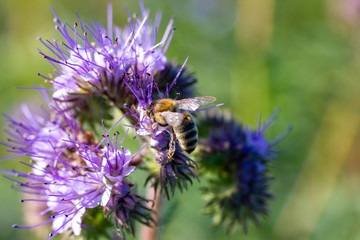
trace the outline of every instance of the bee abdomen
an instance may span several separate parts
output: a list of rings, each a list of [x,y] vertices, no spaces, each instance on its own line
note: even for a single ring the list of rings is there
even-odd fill
[[[187,123],[189,124],[184,124],[178,127],[174,127],[174,131],[177,139],[182,150],[183,150],[188,153],[191,153],[196,148],[198,140],[198,133],[197,128],[194,122],[192,121]]]

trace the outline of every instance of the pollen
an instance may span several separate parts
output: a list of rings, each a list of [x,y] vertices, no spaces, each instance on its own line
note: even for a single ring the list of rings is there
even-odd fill
[[[96,42],[91,42],[91,46],[95,47],[96,46]]]

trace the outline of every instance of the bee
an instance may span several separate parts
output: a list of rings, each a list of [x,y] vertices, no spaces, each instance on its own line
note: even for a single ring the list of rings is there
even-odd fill
[[[198,131],[195,123],[191,115],[188,111],[194,111],[198,109],[201,105],[207,104],[215,101],[217,99],[215,97],[207,96],[202,97],[186,98],[181,100],[165,99],[160,99],[152,102],[148,107],[146,111],[146,114],[154,123],[152,127],[154,130],[157,126],[166,127],[172,127],[171,139],[170,140],[168,155],[168,160],[170,161],[175,152],[175,137],[178,141],[179,145],[181,149],[190,154],[196,148],[198,141]],[[180,109],[185,111],[180,113]]]

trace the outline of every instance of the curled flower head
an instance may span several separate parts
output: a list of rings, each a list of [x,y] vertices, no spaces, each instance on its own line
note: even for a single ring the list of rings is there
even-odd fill
[[[134,220],[137,219],[144,224],[149,225],[153,220],[151,216],[151,210],[146,205],[148,201],[142,197],[131,192],[132,185],[128,183],[123,181],[124,182],[118,182],[114,185],[114,189],[111,196],[110,195],[110,200],[106,206],[105,211],[114,215],[115,223],[119,226],[122,231],[126,231],[134,234],[135,232]]]
[[[22,202],[29,201],[33,201],[43,205],[44,209],[39,215],[48,215],[48,219],[41,223],[30,227],[34,227],[49,222],[53,222],[54,231],[51,235],[51,237],[68,229],[71,228],[75,235],[79,235],[81,230],[80,224],[82,216],[85,210],[83,206],[84,198],[80,197],[73,187],[70,179],[79,177],[79,172],[77,171],[78,163],[78,159],[73,159],[73,153],[77,147],[70,140],[77,139],[86,134],[75,123],[73,118],[53,106],[53,112],[45,114],[45,118],[31,112],[27,107],[23,107],[24,116],[21,122],[8,118],[11,127],[9,131],[11,138],[9,139],[10,143],[5,145],[11,146],[15,155],[27,155],[31,157],[33,164],[22,163],[32,168],[31,174],[22,173],[15,171],[2,171],[6,174],[21,178],[27,181],[23,182],[11,177],[5,177],[15,183],[19,186],[18,190],[25,193],[33,194],[37,197],[33,199],[23,199]],[[17,228],[23,228],[19,226],[13,225]],[[52,213],[50,216],[46,213]]]
[[[270,160],[275,159],[277,150],[273,146],[285,137],[288,131],[273,141],[269,141],[264,134],[266,129],[271,125],[274,120],[275,112],[264,124],[260,124],[256,130],[252,130],[239,124],[228,112],[210,111],[200,116],[200,124],[203,130],[200,134],[201,137],[200,142],[201,146],[199,156],[201,158],[200,165],[203,169],[203,174],[208,180],[210,186],[204,189],[204,196],[207,201],[204,211],[214,217],[214,225],[224,224],[230,230],[237,222],[243,225],[245,232],[249,221],[259,224],[262,215],[266,215],[268,212],[267,201],[273,198],[269,191],[270,178],[268,175],[268,167]]]
[[[132,81],[132,79],[141,77],[141,72],[153,76],[159,71],[164,70],[167,59],[165,55],[173,32],[171,32],[173,20],[170,21],[163,37],[159,40],[157,36],[158,22],[153,25],[148,18],[150,13],[142,8],[141,17],[133,17],[129,15],[129,25],[121,29],[113,25],[112,18],[112,7],[109,5],[107,30],[97,23],[90,25],[80,20],[72,26],[62,22],[54,11],[56,27],[64,39],[61,43],[40,40],[50,51],[52,56],[40,52],[56,69],[56,73],[52,74],[50,78],[40,74],[48,82],[52,83],[55,90],[53,97],[59,101],[67,104],[63,104],[63,109],[72,110],[77,116],[83,111],[92,107],[89,101],[95,101],[101,106],[109,108],[109,102],[123,110],[123,103],[135,104],[137,100],[127,86],[125,81]]]
[[[142,7],[141,16],[129,17],[129,24],[121,29],[112,25],[112,8],[110,4],[107,29],[96,23],[90,25],[80,20],[72,26],[62,22],[54,11],[56,27],[64,39],[60,43],[40,40],[51,54],[39,51],[55,68],[55,72],[47,77],[39,73],[53,87],[52,100],[48,102],[50,109],[45,120],[38,117],[28,110],[24,111],[26,125],[9,118],[13,130],[9,130],[10,140],[9,146],[16,155],[29,155],[33,164],[25,164],[31,168],[31,175],[15,172],[5,172],[11,175],[18,175],[26,179],[26,183],[10,178],[14,182],[21,185],[21,191],[32,193],[39,196],[38,202],[44,203],[45,209],[42,214],[51,217],[43,223],[53,222],[54,231],[50,237],[72,229],[73,234],[78,235],[81,230],[81,223],[91,208],[105,207],[113,214],[118,224],[133,233],[133,220],[131,216],[138,216],[144,208],[145,200],[130,191],[130,184],[123,180],[136,168],[130,163],[143,149],[146,145],[150,146],[148,159],[157,167],[150,174],[154,184],[163,188],[169,198],[169,192],[174,192],[176,186],[182,188],[196,176],[192,169],[197,165],[180,148],[178,142],[170,141],[174,134],[168,127],[155,126],[155,121],[148,116],[146,112],[155,100],[166,98],[182,98],[194,95],[194,84],[196,80],[193,76],[185,72],[185,62],[181,67],[167,62],[166,52],[174,32],[172,19],[167,26],[163,37],[157,40],[159,17],[153,25],[148,19],[149,13]],[[98,141],[93,132],[84,130],[85,123],[93,128],[105,119],[112,119],[109,110],[114,106],[123,112],[123,116],[119,121],[125,117],[129,119],[133,127],[138,128],[138,133],[145,144],[135,155],[131,155],[130,151],[122,146],[124,139],[120,140],[117,133],[111,138],[103,132],[103,139]],[[143,223],[151,221],[144,211]]]
[[[160,192],[155,201],[160,200],[163,192],[169,200],[177,188],[181,191],[198,178],[197,174],[204,176],[209,185],[203,192],[208,201],[205,211],[214,216],[215,224],[225,223],[229,228],[238,222],[246,228],[248,221],[258,222],[262,216],[267,214],[267,203],[271,196],[268,188],[270,181],[268,174],[268,163],[277,157],[275,146],[284,136],[269,142],[264,133],[273,121],[273,116],[253,130],[238,123],[228,113],[211,111],[200,116],[198,122],[192,114],[212,107],[200,108],[200,106],[215,101],[215,97],[197,97],[195,86],[197,79],[186,71],[187,58],[181,66],[167,61],[166,53],[174,32],[172,18],[168,24],[163,35],[158,39],[159,16],[153,23],[149,20],[149,12],[144,9],[141,1],[141,15],[132,17],[129,13],[129,24],[122,28],[112,26],[112,5],[108,6],[108,23],[106,29],[96,22],[90,25],[79,19],[73,26],[62,22],[54,11],[56,28],[63,37],[61,43],[40,40],[50,53],[39,52],[55,67],[54,75],[39,75],[52,85],[51,101],[47,102],[49,108],[42,117],[23,106],[24,117],[22,121],[17,121],[9,117],[9,143],[4,143],[15,156],[24,155],[30,157],[31,163],[22,163],[30,168],[29,173],[3,170],[9,180],[18,185],[18,191],[35,195],[33,199],[25,197],[21,202],[33,202],[42,206],[42,211],[38,214],[44,217],[43,222],[30,227],[51,223],[53,230],[49,239],[60,233],[67,232],[77,236],[82,232],[88,238],[88,229],[97,227],[96,232],[109,236],[109,232],[104,226],[114,227],[109,219],[113,219],[122,237],[124,232],[135,233],[135,221],[151,226],[156,220],[148,205],[149,201],[137,194],[129,176],[136,169],[146,170],[148,175],[145,181],[156,193]],[[126,127],[134,128],[137,137],[143,146],[135,154],[123,145],[128,132],[121,138],[114,127],[125,118],[131,122]],[[118,110],[122,116],[106,133],[104,120],[112,119],[111,108]],[[201,159],[200,167],[188,154],[193,153]],[[97,136],[96,124],[102,124],[102,136]],[[103,212],[112,217],[106,219]],[[18,228],[29,228],[15,225]]]
[[[121,146],[126,136],[118,142],[118,132],[111,140],[108,134],[104,134],[105,138],[99,142],[91,133],[83,130],[76,122],[73,116],[59,107],[56,101],[48,104],[52,107],[43,118],[31,112],[27,107],[23,107],[24,113],[23,121],[16,121],[9,117],[10,128],[8,132],[10,136],[9,143],[2,143],[8,146],[15,155],[28,155],[32,160],[32,164],[22,163],[31,168],[30,174],[13,171],[1,170],[9,176],[5,177],[19,186],[18,190],[22,192],[35,195],[35,198],[23,199],[22,202],[34,202],[40,204],[44,210],[38,214],[44,216],[42,223],[31,226],[20,226],[14,225],[15,228],[28,228],[52,222],[53,231],[49,238],[69,230],[75,235],[79,235],[83,226],[81,223],[88,209],[107,206],[112,196],[118,191],[115,185],[123,182],[124,178],[134,170],[135,166],[130,166],[130,162],[136,154],[132,157],[129,150]],[[10,176],[22,178],[24,181],[16,179]],[[101,143],[106,143],[104,147]]]
[[[162,150],[157,150],[155,158],[160,167],[155,167],[153,171],[149,176],[150,177],[146,180],[150,181],[152,176],[155,175],[154,179],[154,185],[156,189],[159,185],[161,188],[161,190],[164,190],[165,194],[168,199],[173,195],[177,186],[181,191],[187,188],[187,184],[193,184],[193,179],[197,179],[197,176],[194,170],[198,167],[197,163],[189,158],[181,149],[178,145],[170,162],[168,159],[168,151],[166,148]]]
[[[166,90],[175,79],[177,79],[175,83],[174,82],[174,87],[170,89],[169,94],[169,98],[175,99],[176,97],[185,98],[195,97],[197,95],[195,87],[197,80],[194,75],[188,72],[186,68],[183,69],[179,66],[173,63],[166,63],[164,69],[160,71],[155,75],[155,79],[156,85],[160,92],[166,92]]]
[[[170,20],[162,37],[157,39],[158,33],[159,17],[152,23],[149,19],[149,12],[142,7],[140,16],[129,16],[129,24],[123,28],[113,26],[112,19],[112,6],[108,5],[108,20],[107,29],[98,24],[90,25],[80,20],[72,26],[61,21],[54,11],[56,27],[64,39],[61,46],[56,42],[39,40],[51,51],[50,55],[40,52],[56,69],[56,73],[49,78],[42,75],[45,79],[53,85],[54,91],[53,96],[64,111],[70,111],[82,123],[87,123],[93,127],[103,119],[112,119],[108,112],[113,105],[126,114],[133,127],[137,128],[145,143],[150,145],[162,137],[160,144],[164,145],[173,134],[167,127],[154,127],[155,121],[148,117],[146,112],[155,100],[167,98],[180,99],[195,96],[194,86],[197,81],[192,75],[186,72],[185,66],[186,60],[182,66],[167,62],[166,52],[174,32],[173,19]],[[194,175],[190,161],[183,161],[181,173],[188,173],[191,179]],[[159,151],[154,148],[155,162],[160,163],[157,158],[167,151],[170,156],[174,152],[168,144],[167,148]],[[121,151],[123,155],[117,153],[105,152],[111,158],[109,154],[113,154],[113,160],[123,158],[128,161],[126,150]],[[115,171],[124,171],[108,162],[108,166],[111,166],[109,179],[114,179]],[[176,176],[177,170],[161,176]],[[173,159],[183,159],[185,154],[176,154],[181,157]],[[175,184],[179,178],[170,177]],[[159,164],[163,171],[167,164]],[[180,148],[176,151],[180,153]]]

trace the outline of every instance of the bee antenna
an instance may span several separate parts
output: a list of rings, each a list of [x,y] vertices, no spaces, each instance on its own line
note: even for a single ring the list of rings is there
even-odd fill
[[[178,100],[176,99],[182,94],[180,93],[176,93],[176,96],[174,100]]]

